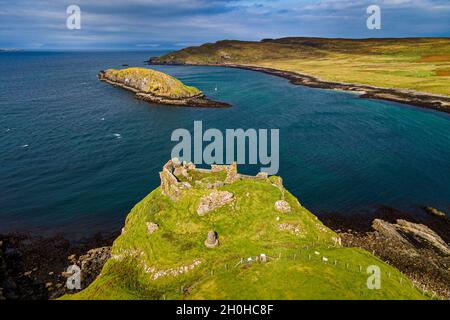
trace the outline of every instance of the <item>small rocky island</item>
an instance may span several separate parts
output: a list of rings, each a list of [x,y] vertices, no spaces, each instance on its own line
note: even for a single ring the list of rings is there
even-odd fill
[[[104,81],[108,83],[136,93],[136,98],[153,103],[169,105],[193,107],[222,108],[232,106],[226,103],[214,101],[209,99],[198,89],[191,86],[187,86],[177,79],[162,72],[150,69],[134,67],[119,70],[115,69],[109,69],[105,71],[101,71],[98,75],[99,80]]]

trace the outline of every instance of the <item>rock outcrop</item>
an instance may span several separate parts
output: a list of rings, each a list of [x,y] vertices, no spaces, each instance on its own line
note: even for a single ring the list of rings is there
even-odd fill
[[[431,207],[425,207],[424,210],[429,214],[436,217],[445,217],[446,215],[445,213],[435,208]]]
[[[277,211],[283,213],[289,213],[291,211],[291,207],[287,201],[283,200],[280,200],[276,201],[274,206]]]
[[[381,235],[394,241],[397,241],[412,247],[427,248],[431,249],[443,255],[450,255],[450,248],[433,230],[422,224],[411,223],[405,220],[399,219],[395,225],[379,219],[375,219],[371,227]]]
[[[80,256],[76,264],[80,267],[81,271],[81,285],[83,289],[90,285],[96,278],[100,273],[103,267],[106,262],[111,256],[111,247],[108,246],[106,247],[97,248],[89,250],[86,254]]]

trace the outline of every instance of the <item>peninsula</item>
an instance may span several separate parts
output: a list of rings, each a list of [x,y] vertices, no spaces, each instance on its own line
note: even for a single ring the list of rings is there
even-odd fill
[[[425,294],[397,269],[362,249],[343,246],[339,235],[321,223],[318,218],[305,208],[284,186],[281,178],[261,173],[255,176],[249,176],[238,173],[236,164],[229,165],[214,165],[209,169],[201,169],[190,163],[183,163],[175,158],[166,163],[160,173],[161,185],[135,206],[127,217],[121,235],[114,241],[110,256],[98,277],[86,288],[78,293],[65,295],[61,299],[201,299],[431,299],[430,294]]]
[[[98,75],[99,80],[104,81],[113,85],[136,93],[136,98],[153,103],[178,106],[195,107],[218,108],[230,107],[228,103],[214,101],[209,99],[198,89],[191,86],[187,86],[177,79],[162,72],[145,68],[135,68],[137,67],[118,70],[114,69],[109,69],[105,71],[101,71]]]
[[[335,39],[291,37],[278,39],[266,39],[259,42],[226,40],[195,47],[191,47],[149,59],[150,64],[172,64],[205,65],[232,67],[254,70],[286,78],[295,84],[319,88],[351,91],[358,93],[361,97],[386,100],[428,108],[450,113],[450,38],[444,38],[359,39]]]

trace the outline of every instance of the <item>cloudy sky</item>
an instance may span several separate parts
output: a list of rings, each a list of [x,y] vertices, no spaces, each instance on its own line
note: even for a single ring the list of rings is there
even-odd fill
[[[273,38],[291,36],[347,37],[355,38],[368,37],[391,37],[450,36],[450,0],[252,0],[67,0],[0,0],[0,48],[53,49],[140,49],[151,50],[177,48],[225,39],[258,40],[264,38]],[[382,13],[382,30],[368,30],[366,26],[367,7],[373,4],[379,5]],[[66,27],[67,7],[72,4],[78,5],[81,10],[81,30],[70,30]]]

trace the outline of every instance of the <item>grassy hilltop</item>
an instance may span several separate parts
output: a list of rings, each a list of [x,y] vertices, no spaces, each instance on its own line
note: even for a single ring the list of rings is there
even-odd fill
[[[159,71],[145,68],[134,67],[119,70],[115,69],[109,69],[103,72],[102,76],[107,79],[112,81],[126,85],[139,91],[161,97],[165,97],[174,99],[187,98],[198,96],[202,94],[200,90],[191,86],[187,86],[177,79],[169,75]]]
[[[191,47],[156,58],[154,62],[159,63],[218,64],[236,64],[272,68],[280,70],[297,72],[311,75],[326,81],[331,81],[371,85],[385,88],[408,89],[437,94],[450,95],[450,38],[370,39],[334,39],[312,38],[283,38],[281,39],[269,39],[258,42],[235,41],[227,40],[195,47]]]
[[[128,216],[122,233],[113,244],[111,257],[107,262],[98,278],[86,289],[74,295],[65,295],[63,299],[422,299],[427,298],[400,272],[362,249],[341,247],[337,234],[326,227],[291,194],[283,188],[281,179],[277,177],[244,177],[237,174],[234,167],[218,167],[210,172],[198,170],[191,165],[173,165],[170,161],[161,174],[162,185],[152,192],[134,207]],[[381,290],[368,290],[366,268],[370,265],[378,265],[381,270]],[[218,234],[218,245],[211,247],[205,245],[208,233],[213,230]],[[210,200],[211,194],[231,196],[232,197]],[[258,261],[257,257],[265,253],[267,261]],[[276,208],[277,201],[281,201],[284,206]]]

